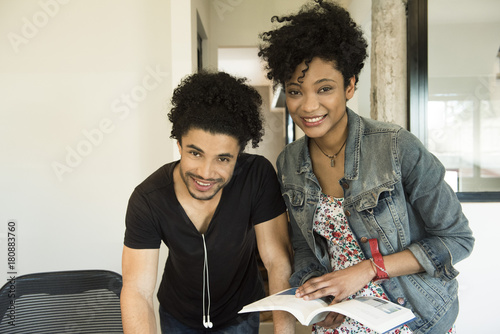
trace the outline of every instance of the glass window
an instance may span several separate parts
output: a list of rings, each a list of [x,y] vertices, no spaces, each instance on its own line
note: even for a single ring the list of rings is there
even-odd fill
[[[469,1],[432,0],[428,2],[428,95],[427,114],[425,118],[425,144],[443,163],[448,171],[446,179],[457,192],[500,192],[500,52],[500,1],[481,0]]]

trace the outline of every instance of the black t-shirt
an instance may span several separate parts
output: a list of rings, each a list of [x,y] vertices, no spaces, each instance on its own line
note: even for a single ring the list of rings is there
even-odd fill
[[[232,178],[223,189],[220,201],[205,235],[208,259],[211,304],[209,313],[215,328],[233,324],[238,316],[237,312],[245,305],[263,297],[264,293],[256,259],[256,245],[254,225],[271,220],[286,211],[274,169],[268,160],[261,156],[246,154],[241,154],[238,158]],[[126,219],[125,245],[130,248],[139,249],[159,248],[161,241],[165,242],[169,252],[158,294],[158,298],[163,308],[181,322],[192,328],[205,329],[202,322],[203,310],[203,272],[204,256],[202,236],[188,217],[176,197],[173,184],[173,171],[177,161],[160,168],[136,188],[130,199]]]

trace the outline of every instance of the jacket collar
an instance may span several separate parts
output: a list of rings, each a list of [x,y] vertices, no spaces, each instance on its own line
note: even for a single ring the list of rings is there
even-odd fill
[[[297,144],[300,149],[299,156],[298,154],[299,159],[296,160],[296,170],[297,174],[300,174],[310,172],[312,173],[312,164],[310,156],[309,148],[308,147],[309,139],[307,136],[303,136],[296,141],[296,146]]]
[[[351,110],[352,109],[347,108],[348,118],[348,138],[346,143],[345,156],[344,174],[346,179],[353,180],[358,179],[359,173],[360,150],[361,146],[361,137],[364,131],[364,125],[362,121],[361,122],[361,117]]]

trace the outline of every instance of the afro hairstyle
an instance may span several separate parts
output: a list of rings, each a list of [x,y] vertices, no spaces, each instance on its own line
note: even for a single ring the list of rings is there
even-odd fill
[[[267,77],[274,82],[274,85],[282,84],[291,79],[296,67],[305,62],[306,67],[300,80],[308,69],[308,64],[316,57],[326,61],[333,61],[335,68],[342,73],[346,88],[350,78],[355,77],[355,83],[359,82],[358,77],[367,56],[367,43],[363,36],[362,32],[344,8],[332,2],[320,0],[315,0],[314,2],[304,5],[297,14],[281,17],[275,16],[270,20],[281,25],[273,30],[260,34],[261,44],[259,48],[259,55],[266,63]]]
[[[172,108],[168,114],[169,119],[173,124],[170,138],[177,139],[182,145],[182,137],[190,130],[194,128],[199,129],[215,134],[223,134],[231,136],[237,139],[240,145],[240,149],[242,152],[250,140],[253,148],[257,147],[264,133],[261,111],[262,100],[260,94],[253,88],[246,84],[246,78],[237,78],[223,72],[216,72],[203,71],[186,77],[174,91],[171,101]]]

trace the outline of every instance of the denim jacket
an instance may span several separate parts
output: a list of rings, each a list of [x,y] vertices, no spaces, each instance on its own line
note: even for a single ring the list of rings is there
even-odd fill
[[[422,273],[392,278],[382,284],[390,300],[411,309],[417,318],[408,325],[416,333],[446,333],[453,325],[458,314],[457,281],[458,272],[453,265],[468,256],[473,249],[474,239],[455,193],[444,180],[445,169],[441,163],[409,132],[394,124],[384,123],[361,117],[348,109],[348,136],[345,152],[344,177],[338,181],[344,190],[344,213],[367,259],[372,257],[367,239],[378,238],[380,253],[387,255],[409,249],[425,269]],[[294,252],[294,272],[290,279],[291,286],[303,285],[310,277],[320,276],[332,271],[326,240],[313,232],[313,219],[322,190],[312,168],[306,136],[286,146],[277,161],[278,174],[283,196],[289,211]]]

